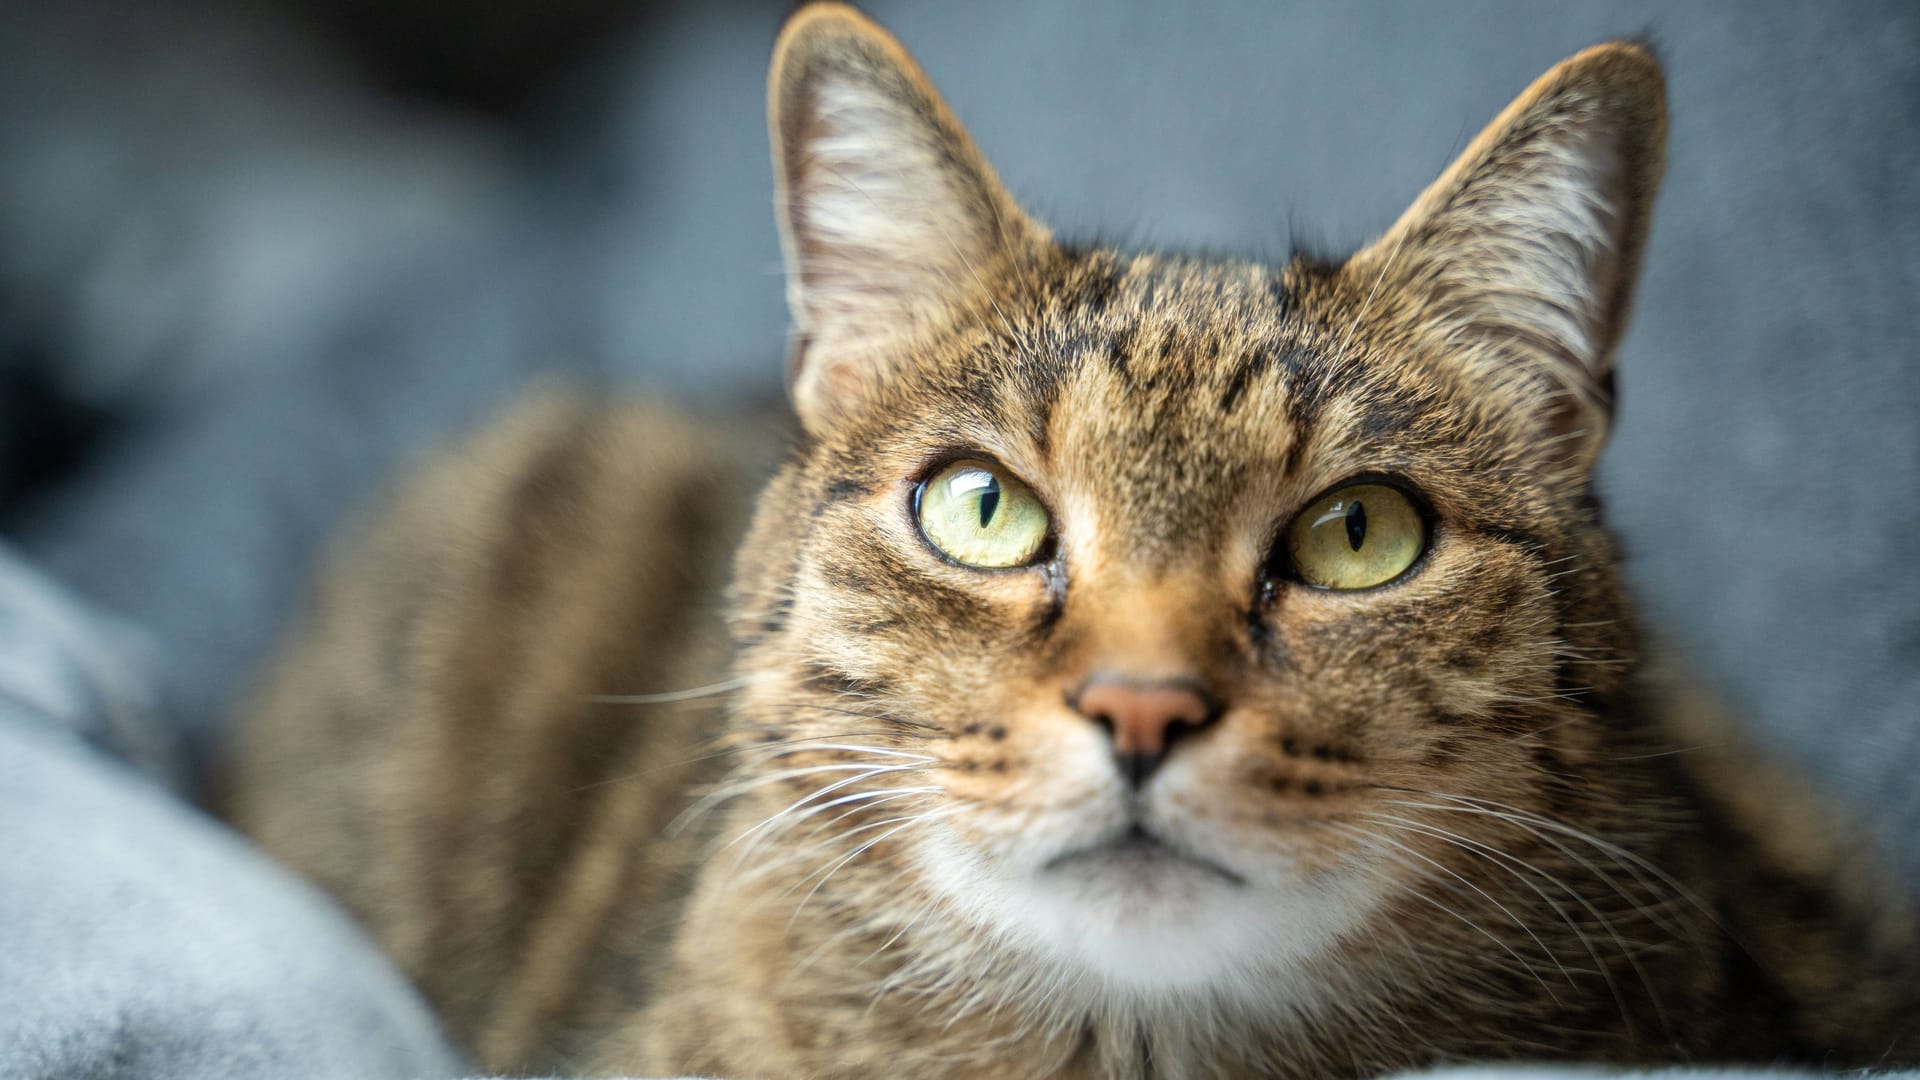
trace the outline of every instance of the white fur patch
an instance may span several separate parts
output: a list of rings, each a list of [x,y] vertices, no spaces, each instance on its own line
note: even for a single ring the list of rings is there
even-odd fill
[[[1203,820],[1182,819],[1170,810],[1186,778],[1178,758],[1148,787],[1144,820],[1151,829],[1195,858],[1129,847],[1099,848],[1100,841],[1124,829],[1129,816],[1121,789],[1112,776],[1104,746],[1062,747],[1047,787],[1063,793],[1056,809],[1026,807],[1022,825],[985,851],[954,836],[930,837],[919,846],[920,868],[933,887],[969,918],[1036,965],[1035,983],[1091,987],[1110,1007],[1145,1010],[1202,997],[1272,1011],[1310,1012],[1331,993],[1307,963],[1328,954],[1376,910],[1383,896],[1378,880],[1363,875],[1319,874],[1309,880],[1277,849],[1237,858]],[[1088,725],[1087,742],[1101,737]]]
[[[980,205],[964,189],[970,177],[944,156],[939,134],[921,115],[864,82],[826,82],[817,89],[818,133],[802,149],[805,156],[789,193],[800,262],[792,299],[811,334],[854,346],[898,331],[919,312],[942,305],[957,288],[974,288],[974,268],[988,253],[987,223],[975,219]]]

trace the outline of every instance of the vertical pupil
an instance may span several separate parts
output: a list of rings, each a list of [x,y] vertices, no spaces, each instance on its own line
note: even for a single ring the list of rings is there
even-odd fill
[[[1001,493],[997,479],[989,477],[986,485],[981,489],[979,497],[979,512],[980,528],[988,528],[997,508]]]
[[[1346,534],[1351,549],[1357,552],[1362,547],[1366,533],[1366,516],[1363,503],[1357,499],[1351,502],[1345,517]]]

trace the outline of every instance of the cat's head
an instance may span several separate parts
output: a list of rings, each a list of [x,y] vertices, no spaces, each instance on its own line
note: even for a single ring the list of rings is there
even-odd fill
[[[770,98],[781,225],[796,329],[788,377],[807,445],[770,489],[742,559],[739,627],[750,684],[741,718],[768,741],[782,823],[816,846],[821,877],[860,867],[1030,953],[1139,993],[1177,992],[1289,970],[1386,917],[1448,922],[1423,904],[1442,868],[1481,892],[1486,877],[1434,830],[1510,847],[1523,828],[1501,814],[1579,815],[1634,782],[1600,753],[1622,721],[1611,707],[1633,667],[1631,633],[1588,479],[1611,417],[1611,370],[1661,168],[1665,126],[1661,71],[1640,45],[1605,44],[1568,59],[1530,87],[1378,241],[1337,266],[1299,258],[1281,267],[1063,246],[1019,209],[920,70],[888,35],[848,8],[819,4],[796,15],[777,47]]]

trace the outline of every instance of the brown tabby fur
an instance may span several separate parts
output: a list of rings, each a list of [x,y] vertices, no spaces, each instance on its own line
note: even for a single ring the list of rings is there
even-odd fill
[[[775,472],[767,423],[702,423],[656,409],[541,396],[412,479],[328,577],[309,625],[255,702],[236,775],[235,816],[269,848],[337,893],[400,962],[486,1067],[742,1076],[1351,1076],[1459,1059],[1914,1061],[1920,1054],[1912,924],[1833,831],[1695,710],[1655,691],[1588,480],[1611,409],[1610,370],[1659,175],[1665,127],[1660,69],[1638,44],[1607,44],[1577,55],[1535,83],[1379,242],[1337,266],[1301,258],[1281,267],[1066,248],[1021,214],[910,58],[849,8],[818,4],[795,16],[776,54],[771,106],[797,327],[791,383],[806,434]],[[1119,804],[1101,733],[1063,703],[1091,673],[1198,679],[1226,711],[1179,747],[1142,797],[1188,848],[1238,874],[1237,885],[1137,882],[1109,863],[1084,921],[1128,923],[1081,965],[1022,935],[1026,913],[953,888],[953,873],[1013,881],[1029,847],[1096,844]],[[1288,517],[1321,492],[1361,475],[1397,478],[1428,503],[1432,547],[1402,581],[1351,594],[1292,585],[1269,556]],[[954,456],[992,457],[1029,484],[1054,515],[1052,549],[1030,569],[979,571],[942,560],[913,527],[914,484]],[[1212,936],[1245,952],[1214,974],[1166,983],[1093,970],[1113,955]],[[1296,903],[1304,947],[1238,938],[1231,911],[1286,933]],[[723,553],[737,547],[730,604],[722,611]],[[603,695],[702,687],[699,693],[621,701]],[[772,471],[749,524],[748,491]]]

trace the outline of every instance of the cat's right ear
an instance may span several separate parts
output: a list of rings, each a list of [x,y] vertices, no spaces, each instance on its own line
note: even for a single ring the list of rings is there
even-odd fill
[[[1615,42],[1586,49],[1543,75],[1481,134],[1380,240],[1356,255],[1343,270],[1359,295],[1411,301],[1415,313],[1467,363],[1491,374],[1497,395],[1537,419],[1539,456],[1550,467],[1585,475],[1599,454],[1612,416],[1613,354],[1624,329],[1664,159],[1666,115],[1662,70],[1648,47],[1634,42]]]
[[[1019,250],[1046,235],[1021,212],[915,62],[887,32],[845,4],[823,3],[804,7],[789,20],[776,45],[770,74],[769,115],[776,182],[776,206],[788,275],[788,294],[794,329],[787,376],[797,412],[810,432],[824,430],[874,392],[913,341],[992,299],[991,291]]]

